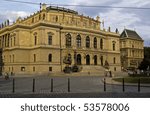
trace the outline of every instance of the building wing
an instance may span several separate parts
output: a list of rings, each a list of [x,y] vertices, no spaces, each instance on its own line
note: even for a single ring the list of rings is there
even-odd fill
[[[122,38],[129,38],[142,40],[142,38],[138,35],[136,31],[131,30],[127,29],[124,29],[124,30],[120,36]]]

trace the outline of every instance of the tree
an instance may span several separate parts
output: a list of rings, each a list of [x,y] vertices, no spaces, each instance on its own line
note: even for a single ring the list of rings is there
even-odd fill
[[[144,58],[139,67],[140,70],[147,70],[148,66],[150,67],[150,47],[144,47]]]
[[[141,63],[139,67],[140,70],[147,70],[148,66],[150,66],[150,61],[146,59],[144,59]]]

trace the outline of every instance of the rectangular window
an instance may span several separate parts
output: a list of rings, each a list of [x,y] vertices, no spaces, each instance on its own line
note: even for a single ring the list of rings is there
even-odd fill
[[[15,36],[14,39],[14,45],[15,47],[16,38]]]
[[[48,61],[51,62],[52,62],[52,54],[49,54],[49,55],[48,59],[49,57]]]
[[[36,62],[36,54],[34,54],[34,62]]]
[[[10,63],[11,61],[11,54],[10,56]]]
[[[51,72],[52,71],[52,67],[49,67],[49,71]]]
[[[116,60],[115,56],[113,60],[114,64],[116,64]]]
[[[10,43],[11,41],[10,46],[11,48],[12,46],[12,38],[10,38]]]
[[[25,67],[21,67],[21,71],[24,72],[25,71]]]
[[[35,45],[37,45],[37,36],[33,36],[35,37],[34,42]]]
[[[48,35],[48,45],[52,45],[52,36],[50,35]]]
[[[5,36],[5,48],[7,46],[7,42],[6,35]]]
[[[35,72],[35,67],[33,67],[33,72]]]
[[[14,54],[13,56],[13,63],[14,61]]]
[[[9,43],[10,39],[8,36],[7,47],[9,47]]]
[[[115,51],[115,43],[113,43],[113,51]]]

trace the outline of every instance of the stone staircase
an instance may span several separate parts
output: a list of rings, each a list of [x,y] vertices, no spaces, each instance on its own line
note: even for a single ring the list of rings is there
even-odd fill
[[[84,72],[95,73],[99,73],[104,74],[105,70],[105,68],[101,66],[97,66],[93,65],[94,66],[90,65],[88,66],[82,66],[82,71],[80,72]]]

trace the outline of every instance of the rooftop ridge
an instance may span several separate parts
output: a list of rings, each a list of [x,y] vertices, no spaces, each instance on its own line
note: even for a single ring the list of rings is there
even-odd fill
[[[47,11],[52,10],[54,10],[66,12],[75,14],[79,14],[78,13],[77,11],[66,8],[58,6],[50,6],[46,8]]]
[[[138,39],[142,40],[142,39],[135,30],[125,29],[124,29],[120,36],[123,37],[121,36],[125,33],[128,38]]]

